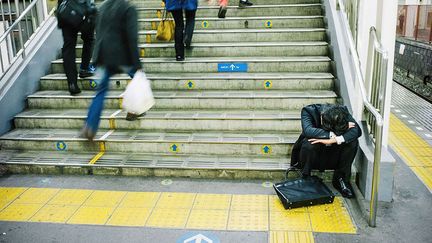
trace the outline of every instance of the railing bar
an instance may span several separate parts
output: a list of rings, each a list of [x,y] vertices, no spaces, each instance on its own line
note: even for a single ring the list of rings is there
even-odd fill
[[[20,45],[21,45],[21,49],[23,49],[24,45],[23,41],[23,37],[21,24],[21,20],[18,21],[18,26],[19,32],[18,30],[19,35]],[[21,17],[21,16],[19,13],[19,2],[16,0],[15,2],[17,15]],[[25,12],[24,14],[22,16],[26,16],[25,15]]]
[[[26,34],[26,38],[28,38],[29,34],[30,34],[28,26],[28,20],[27,13],[25,18],[26,32],[27,30]],[[25,7],[26,1],[27,0],[23,0],[24,4]],[[31,11],[29,12],[32,12],[32,8]],[[22,8],[25,9],[27,8]],[[28,0],[30,1],[32,0]]]

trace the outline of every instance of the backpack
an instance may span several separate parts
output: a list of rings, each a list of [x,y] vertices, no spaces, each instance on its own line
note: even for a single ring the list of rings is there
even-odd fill
[[[58,21],[63,23],[76,29],[81,25],[88,16],[96,13],[96,9],[94,5],[90,1],[86,0],[63,0],[58,7],[57,11],[57,15]]]

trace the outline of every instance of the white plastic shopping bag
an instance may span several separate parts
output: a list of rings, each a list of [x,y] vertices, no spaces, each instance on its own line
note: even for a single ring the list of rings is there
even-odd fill
[[[122,108],[129,113],[133,113],[134,114],[139,115],[149,110],[155,103],[155,101],[152,93],[150,81],[147,78],[144,72],[140,71],[137,71],[134,76],[132,80],[128,85],[123,95],[123,99]]]

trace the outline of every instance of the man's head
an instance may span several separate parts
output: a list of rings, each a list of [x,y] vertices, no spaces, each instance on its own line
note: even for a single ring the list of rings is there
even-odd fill
[[[332,131],[333,132],[338,136],[346,132],[348,128],[349,119],[349,115],[345,107],[340,105],[328,105],[323,111],[321,115],[322,115],[322,128],[328,131]]]

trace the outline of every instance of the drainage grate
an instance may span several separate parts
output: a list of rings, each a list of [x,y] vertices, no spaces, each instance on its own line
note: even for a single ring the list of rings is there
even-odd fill
[[[158,167],[169,167],[178,168],[183,167],[184,161],[167,160],[158,160],[155,166]]]

